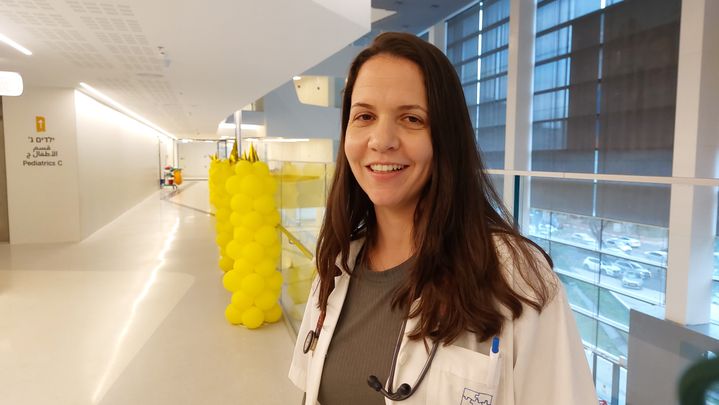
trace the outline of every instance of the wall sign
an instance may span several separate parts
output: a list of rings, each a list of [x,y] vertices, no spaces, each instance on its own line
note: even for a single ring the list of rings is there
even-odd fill
[[[59,155],[58,151],[54,149],[55,138],[51,136],[28,136],[28,140],[30,151],[26,153],[23,162],[23,166],[27,167],[44,166],[63,166],[63,160],[57,159]],[[42,116],[35,116],[36,132],[46,132],[46,119]]]

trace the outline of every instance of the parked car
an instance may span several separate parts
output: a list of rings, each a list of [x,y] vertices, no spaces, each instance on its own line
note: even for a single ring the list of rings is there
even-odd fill
[[[641,246],[641,242],[637,239],[626,236],[620,236],[616,238],[622,241],[629,246],[633,248],[637,248]]]
[[[638,272],[632,271],[626,271],[622,278],[622,286],[627,288],[638,289],[643,289],[643,281],[642,277]]]
[[[603,241],[603,242],[605,246],[615,248],[624,253],[630,252],[633,248],[629,245],[623,240],[619,238],[609,238]]]
[[[600,263],[599,259],[592,257],[586,257],[583,262],[582,266],[587,270],[593,271],[597,271],[601,270],[603,272],[607,275],[613,277],[618,277],[622,274],[622,269],[614,264],[608,263]]]
[[[630,261],[626,260],[618,260],[613,263],[625,272],[632,271],[639,273],[642,279],[652,278],[652,274],[650,270],[647,269],[643,266],[635,262]]]
[[[657,250],[653,251],[648,251],[644,253],[647,257],[651,259],[660,263],[665,264],[667,260],[667,251],[663,250]]]
[[[571,236],[572,239],[583,243],[591,244],[595,244],[596,240],[592,237],[589,235],[585,233],[577,232],[578,233],[573,233]]]
[[[541,224],[537,225],[537,233],[540,235],[544,235],[548,236],[556,233],[558,230],[556,227],[548,224]]]

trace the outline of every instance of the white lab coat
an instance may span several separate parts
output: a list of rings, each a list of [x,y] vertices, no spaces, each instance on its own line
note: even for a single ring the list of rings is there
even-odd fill
[[[385,399],[386,404],[477,405],[596,405],[598,402],[581,341],[563,289],[557,279],[560,286],[555,297],[546,305],[541,314],[526,305],[520,319],[506,321],[500,336],[500,349],[499,366],[494,373],[490,369],[489,342],[478,343],[473,334],[464,333],[450,346],[440,345],[426,377],[412,396],[400,403]],[[298,388],[306,392],[306,405],[316,404],[325,357],[348,289],[350,278],[345,272],[335,278],[335,287],[328,300],[327,311],[322,330],[315,351],[304,355],[302,348],[307,333],[315,328],[319,317],[317,289],[318,279],[313,283],[294,351],[289,377]],[[403,383],[414,384],[428,357],[424,342],[408,340],[407,333],[416,326],[416,319],[409,319],[406,325],[404,338],[399,353],[393,386],[395,390]],[[511,283],[520,291],[525,291],[520,277],[513,277],[514,266],[505,264],[504,268]],[[352,241],[348,264],[352,267],[363,241]],[[502,262],[507,263],[506,247],[499,241],[498,248]],[[547,277],[555,277],[547,267]],[[491,382],[493,374],[497,377]]]

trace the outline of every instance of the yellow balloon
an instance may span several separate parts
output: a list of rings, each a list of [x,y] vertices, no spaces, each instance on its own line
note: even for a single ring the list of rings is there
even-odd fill
[[[277,302],[277,298],[273,292],[268,290],[265,290],[257,296],[254,300],[254,305],[258,308],[263,311],[267,311],[271,309],[275,304]]]
[[[274,209],[274,211],[264,217],[264,223],[272,227],[273,227],[277,226],[280,222],[280,215],[278,211]]]
[[[266,311],[265,312],[265,321],[269,323],[274,323],[278,321],[282,318],[282,309],[280,305],[276,303],[272,308]]]
[[[242,218],[243,216],[239,213],[235,211],[230,215],[230,222],[233,226],[238,227],[236,226],[241,226],[242,222]]]
[[[218,221],[218,222],[222,222],[228,220],[231,214],[230,210],[225,208],[221,208],[217,210],[215,215]]]
[[[232,325],[237,325],[242,323],[242,319],[243,313],[232,304],[229,304],[226,308],[225,312],[225,316],[229,323],[234,324]]]
[[[233,292],[240,290],[243,284],[242,282],[243,280],[241,275],[238,271],[230,270],[225,273],[222,280],[223,285],[226,290]]]
[[[242,248],[241,257],[245,258],[251,263],[255,264],[260,262],[264,258],[265,254],[265,250],[263,246],[256,242],[250,242]]]
[[[265,252],[268,257],[273,258],[279,258],[281,253],[281,247],[279,241],[277,241],[277,242],[270,246],[266,248]]]
[[[221,247],[225,246],[233,237],[233,235],[225,232],[222,232],[218,233],[215,240],[216,240],[216,244]]]
[[[240,272],[244,274],[249,274],[253,272],[254,272],[255,266],[255,265],[250,262],[246,259],[241,257],[233,263],[233,267],[232,269]]]
[[[274,245],[278,241],[277,232],[274,227],[266,225],[259,228],[254,235],[254,240],[264,246],[268,247]]]
[[[242,247],[241,243],[236,240],[232,240],[227,244],[226,249],[227,255],[231,258],[235,260],[237,260],[242,254]]]
[[[248,161],[242,160],[239,160],[235,166],[234,170],[235,174],[242,177],[251,173],[252,171],[252,165],[253,164]]]
[[[242,216],[241,225],[250,229],[257,229],[262,225],[264,221],[264,217],[259,213],[255,211],[250,211]]]
[[[281,273],[279,272],[274,272],[267,280],[267,286],[271,289],[277,291],[281,290],[283,283],[283,278]]]
[[[234,228],[233,237],[236,240],[242,243],[248,243],[254,240],[255,231],[243,226],[239,226]]]
[[[239,212],[247,212],[253,209],[254,202],[252,198],[246,194],[242,193],[238,193],[233,196],[230,201],[230,206],[232,210]]]
[[[255,329],[262,325],[264,321],[264,312],[258,308],[254,307],[251,307],[245,311],[242,315],[242,322],[247,328],[251,329]]]
[[[276,206],[275,201],[272,195],[268,194],[263,194],[253,201],[253,206],[254,210],[264,215],[268,215],[272,213],[272,212],[276,210]]]
[[[250,174],[241,179],[240,190],[243,193],[247,194],[252,197],[256,197],[264,193],[264,183],[262,179],[258,176],[254,174]]]
[[[238,176],[234,175],[230,177],[226,180],[225,187],[226,192],[232,195],[236,194],[236,193],[240,192],[241,188],[242,179]]]
[[[259,263],[255,268],[255,272],[263,277],[268,278],[276,271],[276,265],[273,259],[266,258]]]
[[[229,208],[229,204],[230,202],[227,194],[223,193],[217,195],[217,201],[216,199],[217,207],[220,208]]]
[[[265,279],[261,276],[255,273],[245,276],[241,283],[241,290],[251,297],[256,297],[266,288],[266,284]]]
[[[270,171],[268,166],[266,163],[259,161],[253,163],[252,167],[254,174],[255,174],[261,177],[268,176],[270,175]]]
[[[220,269],[226,272],[233,269],[234,263],[232,259],[228,257],[222,256],[219,261],[219,265]]]
[[[253,298],[248,295],[241,290],[238,290],[232,294],[231,301],[232,305],[241,312],[249,308],[253,305]]]

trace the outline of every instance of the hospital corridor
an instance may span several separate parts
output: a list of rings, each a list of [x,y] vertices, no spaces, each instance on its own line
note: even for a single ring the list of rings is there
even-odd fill
[[[273,404],[300,403],[302,395],[286,377],[295,336],[283,321],[255,330],[230,325],[223,317],[230,294],[221,287],[222,271],[216,266],[218,250],[214,242],[214,219],[209,214],[207,181],[186,182],[177,192],[165,189],[158,191],[85,240],[77,243],[38,245],[0,245],[0,403],[10,405],[53,404]]]

